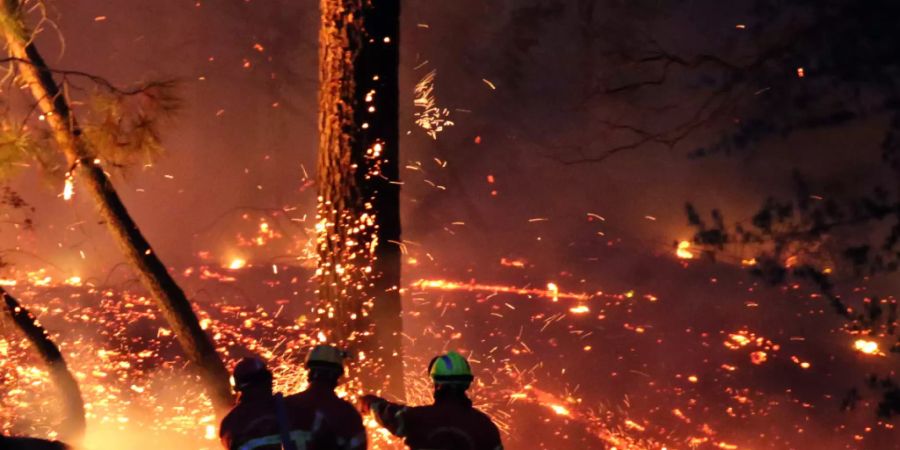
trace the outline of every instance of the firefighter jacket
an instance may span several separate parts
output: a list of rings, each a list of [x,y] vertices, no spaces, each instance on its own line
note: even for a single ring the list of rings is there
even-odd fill
[[[288,433],[298,450],[366,450],[366,436],[361,416],[351,404],[337,397],[331,387],[318,385],[314,383],[306,391],[284,398],[288,427]],[[224,448],[228,450],[280,450],[282,446],[275,396],[264,396],[241,400],[223,420],[220,429],[220,438]]]
[[[463,395],[448,397],[437,397],[435,403],[427,406],[411,407],[400,404],[396,404],[380,398],[373,398],[369,405],[377,421],[394,435],[404,438],[406,445],[412,450],[503,450],[499,430],[488,416],[473,407],[470,400]]]

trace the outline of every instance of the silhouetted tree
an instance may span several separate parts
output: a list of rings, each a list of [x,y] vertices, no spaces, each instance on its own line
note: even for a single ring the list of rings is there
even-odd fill
[[[367,388],[386,388],[394,395],[403,396],[401,337],[402,330],[400,288],[401,253],[400,249],[398,89],[400,0],[321,0],[322,19],[320,34],[319,148],[317,173],[318,197],[317,217],[320,293],[327,327],[335,339],[364,353],[364,361],[358,373]]]
[[[101,78],[77,72],[54,72],[45,62],[35,45],[33,31],[26,25],[26,15],[32,5],[28,1],[4,0],[0,9],[0,26],[16,76],[15,80],[30,93],[36,103],[34,110],[40,113],[40,122],[29,116],[24,124],[14,128],[4,125],[4,131],[15,138],[4,150],[21,150],[22,154],[31,154],[42,163],[48,159],[46,146],[51,140],[64,158],[68,176],[86,189],[97,206],[104,222],[125,256],[159,307],[164,317],[172,328],[189,360],[196,366],[217,411],[223,411],[231,406],[232,397],[228,373],[211,340],[202,329],[187,298],[153,250],[131,217],[105,171],[103,164],[118,164],[115,155],[123,155],[122,150],[154,151],[158,146],[154,117],[146,107],[128,116],[120,108],[128,98],[142,93],[144,100],[165,112],[173,108],[173,99],[167,92],[168,85],[164,83],[151,84],[130,92],[119,90]],[[70,106],[69,97],[54,78],[54,74],[86,76],[106,91],[97,98],[111,100],[94,108],[97,118],[86,126],[82,126]],[[32,132],[36,128],[48,135],[44,141],[39,133]],[[102,155],[100,149],[108,149],[108,153]]]

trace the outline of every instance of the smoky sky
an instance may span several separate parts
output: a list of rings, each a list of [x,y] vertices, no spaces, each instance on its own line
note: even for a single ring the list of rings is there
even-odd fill
[[[674,239],[690,237],[682,209],[685,201],[723,209],[727,218],[746,219],[767,195],[786,192],[793,168],[823,179],[840,178],[852,184],[866,177],[878,155],[881,123],[877,119],[836,130],[810,132],[769,140],[747,153],[694,159],[685,156],[720,131],[714,127],[697,130],[673,148],[651,144],[638,146],[599,163],[565,165],[558,160],[599,153],[632,140],[635,136],[610,129],[603,123],[624,123],[651,130],[674,124],[685,111],[663,105],[687,105],[696,94],[690,74],[673,76],[673,82],[629,96],[596,95],[597,86],[642,75],[609,54],[653,41],[683,55],[716,50],[742,38],[735,26],[747,18],[740,1],[726,6],[718,2],[436,1],[422,0],[403,2],[401,152],[405,238],[433,251],[445,250],[451,260],[487,250],[494,257],[537,245],[549,253],[567,258],[589,212],[608,219],[591,230],[601,245],[608,238],[624,240],[645,251],[665,251]],[[121,85],[162,78],[178,78],[183,108],[162,130],[166,154],[150,168],[135,167],[115,178],[131,212],[169,265],[191,265],[198,251],[224,252],[216,242],[232,232],[228,222],[244,213],[291,209],[290,218],[302,219],[313,211],[314,191],[303,173],[314,179],[316,139],[316,90],[317,2],[311,0],[113,1],[55,1],[52,15],[60,33],[48,28],[37,40],[54,67],[91,72]],[[78,264],[79,250],[103,268],[119,260],[84,195],[67,204],[57,197],[59,191],[31,174],[19,178],[14,184],[37,209],[33,236],[19,236],[19,245],[64,267]],[[433,140],[414,124],[413,88],[420,78],[436,70],[435,93],[438,106],[448,109],[455,124]],[[528,221],[535,218],[550,219],[543,225]],[[454,239],[452,250],[438,244]]]

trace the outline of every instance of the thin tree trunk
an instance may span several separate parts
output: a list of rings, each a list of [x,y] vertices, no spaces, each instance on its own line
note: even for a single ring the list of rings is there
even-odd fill
[[[65,420],[62,424],[59,431],[60,437],[67,441],[76,442],[80,440],[84,434],[85,428],[85,410],[82,395],[77,381],[69,370],[63,356],[44,328],[38,323],[36,318],[15,299],[0,286],[0,294],[3,298],[8,314],[15,324],[32,344],[39,355],[48,367],[50,377],[62,398]]]
[[[398,89],[400,0],[321,0],[319,121],[318,190],[318,240],[320,289],[319,293],[330,329],[336,339],[364,352],[366,358],[358,374],[366,388],[385,389],[393,395],[404,397],[401,339],[402,329],[400,287],[399,135],[398,131],[399,97]]]
[[[18,0],[3,0],[3,9],[0,13],[0,22],[10,55],[19,61],[18,66],[21,76],[45,117],[51,133],[59,148],[64,154],[78,182],[88,190],[98,207],[101,217],[130,264],[136,269],[139,277],[154,299],[190,361],[195,364],[216,410],[221,413],[227,410],[233,403],[228,373],[212,342],[201,328],[188,299],[156,255],[129,214],[95,155],[91,145],[84,137],[66,99],[31,39],[31,35],[24,23],[23,11]]]

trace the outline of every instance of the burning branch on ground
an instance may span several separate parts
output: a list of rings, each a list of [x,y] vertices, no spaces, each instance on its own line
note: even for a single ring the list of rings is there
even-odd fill
[[[3,298],[8,315],[19,329],[25,335],[41,358],[47,364],[49,371],[49,376],[57,388],[62,400],[65,413],[65,421],[61,424],[59,433],[62,438],[69,440],[78,440],[83,436],[85,429],[85,408],[81,392],[77,381],[69,370],[65,360],[58,347],[50,338],[46,330],[39,324],[38,319],[26,309],[0,286],[0,294]]]

